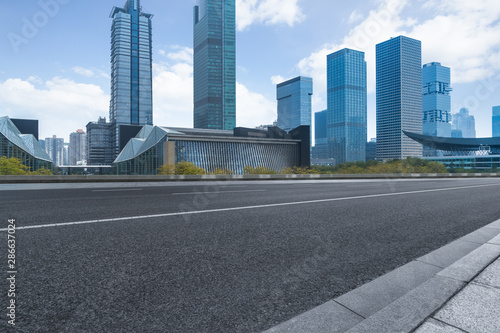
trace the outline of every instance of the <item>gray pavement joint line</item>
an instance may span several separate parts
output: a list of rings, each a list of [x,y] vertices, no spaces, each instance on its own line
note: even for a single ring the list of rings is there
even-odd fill
[[[445,301],[434,311],[428,316],[423,319],[414,329],[410,331],[410,333],[414,333],[415,332],[431,318],[437,320],[437,319],[433,317],[442,309],[443,309],[445,305],[449,302],[455,297],[464,289],[467,287],[468,283],[464,283],[463,281],[459,281],[463,283],[463,285]],[[451,324],[445,323],[447,325],[452,326]],[[466,332],[464,333],[468,333],[470,332]],[[443,321],[438,320],[441,322]]]
[[[330,202],[349,200],[371,198],[392,196],[401,195],[414,194],[455,190],[496,186],[500,186],[500,184],[485,184],[483,185],[464,186],[460,187],[435,189],[412,191],[405,192],[387,193],[349,197],[322,199],[305,201],[281,203],[236,207],[186,212],[181,212],[169,213],[150,215],[127,217],[105,219],[60,223],[54,224],[36,225],[21,227],[17,227],[16,230],[36,229],[43,228],[78,225],[121,221],[153,218],[188,215],[232,211],[274,207],[307,204]],[[0,232],[7,231],[7,228],[1,228]]]
[[[473,283],[478,284],[473,281],[484,271],[497,260],[500,259],[500,256],[499,256],[487,264],[481,269],[477,273],[469,282],[466,282],[449,277],[446,278],[452,279],[456,281],[464,282],[464,285],[460,288],[450,297],[437,309],[430,315],[427,317],[418,325],[409,333],[411,333],[415,332],[419,328],[430,318],[441,322],[449,326],[451,326],[460,330],[466,333],[470,333],[450,324],[437,319],[433,317],[440,311],[455,297],[463,290],[469,285]]]
[[[431,317],[428,318],[421,324],[416,328],[409,333],[411,333],[415,332],[430,318],[445,325],[456,329],[462,332],[467,333],[471,333],[469,332],[464,330],[451,324],[438,319],[431,316]],[[437,314],[437,311],[436,312]]]
[[[353,310],[341,303],[340,303],[334,299],[333,301],[342,307],[353,313],[357,315],[365,320],[367,317],[364,316],[360,314]]]

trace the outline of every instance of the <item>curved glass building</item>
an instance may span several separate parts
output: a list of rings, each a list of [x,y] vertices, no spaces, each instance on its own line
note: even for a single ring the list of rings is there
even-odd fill
[[[52,169],[53,163],[48,154],[43,149],[33,134],[22,134],[14,124],[8,117],[0,117],[0,156],[9,158],[13,157],[19,159],[21,163],[29,167],[31,171],[35,171],[43,167],[48,169]]]

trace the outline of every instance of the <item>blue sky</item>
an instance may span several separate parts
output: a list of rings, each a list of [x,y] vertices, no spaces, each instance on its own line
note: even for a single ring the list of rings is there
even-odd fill
[[[491,107],[500,104],[500,2],[496,0],[389,0],[350,1],[318,0],[237,0],[237,125],[251,127],[270,123],[276,119],[275,83],[300,75],[313,76],[314,82],[313,112],[326,109],[326,55],[345,47],[365,51],[368,65],[368,137],[375,137],[375,45],[394,36],[405,35],[422,40],[424,63],[435,61],[452,68],[452,113],[465,105],[475,117],[478,137],[491,136]],[[0,15],[0,88],[0,116],[39,119],[41,138],[56,135],[68,140],[69,134],[101,116],[108,117],[109,99],[110,12],[113,6],[123,6],[125,0],[27,0],[5,2]],[[195,0],[141,0],[143,10],[153,13],[154,121],[156,125],[192,127],[192,10]]]

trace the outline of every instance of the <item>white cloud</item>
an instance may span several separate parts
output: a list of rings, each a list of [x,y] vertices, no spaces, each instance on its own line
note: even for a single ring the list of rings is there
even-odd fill
[[[165,55],[168,60],[173,60],[153,64],[154,118],[154,123],[161,126],[182,127],[193,127],[193,80],[192,49],[184,47],[174,47],[179,51],[170,53],[165,52]],[[253,127],[263,124],[271,124],[276,118],[276,108],[275,101],[270,101],[263,95],[250,91],[241,83],[236,83],[237,112],[236,117],[238,126]],[[172,61],[173,65],[169,64]]]
[[[236,15],[237,29],[241,31],[247,28],[254,23],[273,24],[286,24],[291,26],[304,20],[305,16],[298,4],[298,0],[236,0]]]
[[[193,70],[192,65],[184,63],[178,63],[172,66],[165,63],[153,63],[153,85],[154,123],[161,126],[182,127],[193,127],[193,80],[192,76]]]
[[[261,125],[266,125],[271,124],[277,119],[277,111],[276,102],[268,100],[265,96],[248,90],[244,85],[237,82],[236,87],[236,100],[237,104],[236,108],[237,112],[236,116],[237,126],[248,127],[255,127]]]
[[[375,90],[375,45],[395,36],[405,35],[422,41],[423,63],[435,61],[452,68],[452,84],[470,82],[487,78],[500,69],[500,63],[493,59],[500,59],[500,40],[497,35],[500,28],[500,2],[496,0],[481,0],[473,2],[465,0],[457,0],[427,1],[421,6],[432,16],[424,18],[407,17],[404,11],[409,3],[409,0],[383,0],[378,7],[370,12],[367,18],[350,31],[341,41],[323,45],[318,51],[312,53],[297,64],[300,74],[314,77],[316,106],[326,106],[326,55],[346,47],[364,51],[368,70],[368,92],[372,94]],[[351,17],[357,16],[353,13]]]
[[[167,57],[167,58],[176,62],[182,62],[190,64],[192,64],[193,60],[193,50],[192,48],[179,46],[176,46],[178,45],[170,47],[175,51],[173,52],[164,53],[163,55]]]
[[[362,20],[363,19],[363,15],[356,10],[354,10],[351,14],[348,20],[348,23],[351,24],[356,23]]]
[[[68,139],[69,133],[78,129],[84,129],[86,124],[90,121],[96,121],[99,116],[107,115],[107,111],[109,107],[109,96],[105,94],[101,88],[95,85],[77,83],[71,80],[56,77],[49,81],[43,82],[37,87],[27,80],[17,79],[9,79],[4,82],[0,82],[0,114],[18,118],[39,119],[40,137],[44,138],[54,135]]]
[[[76,74],[79,74],[88,77],[92,77],[95,75],[93,71],[92,70],[77,66],[72,69]]]
[[[276,85],[285,81],[286,81],[286,79],[280,75],[275,75],[277,76],[272,76],[271,79],[271,83],[272,81],[273,85]]]

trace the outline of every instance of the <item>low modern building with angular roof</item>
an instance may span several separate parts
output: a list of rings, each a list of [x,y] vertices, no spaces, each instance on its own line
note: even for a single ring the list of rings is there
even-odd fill
[[[257,167],[264,167],[278,171],[287,167],[310,166],[309,144],[310,126],[301,126],[287,133],[277,128],[265,130],[242,128],[236,128],[232,130],[219,130],[174,128],[145,125],[135,138],[131,139],[120,153],[114,162],[117,169],[117,174],[157,174],[159,167],[166,164],[175,164],[183,161],[190,162],[212,173],[216,169],[228,169],[237,174],[242,174],[246,166]]]
[[[500,168],[500,137],[484,138],[459,138],[441,137],[426,135],[404,131],[405,135],[426,147],[432,148],[442,152],[443,156],[437,157],[427,157],[425,159],[441,163],[450,168],[456,168],[486,170]]]
[[[53,163],[49,156],[43,149],[40,144],[32,134],[22,134],[14,124],[8,117],[0,117],[0,156],[5,156],[9,158],[13,157],[21,160],[21,163],[29,167],[31,171],[35,171],[43,167],[48,169],[52,169]]]

